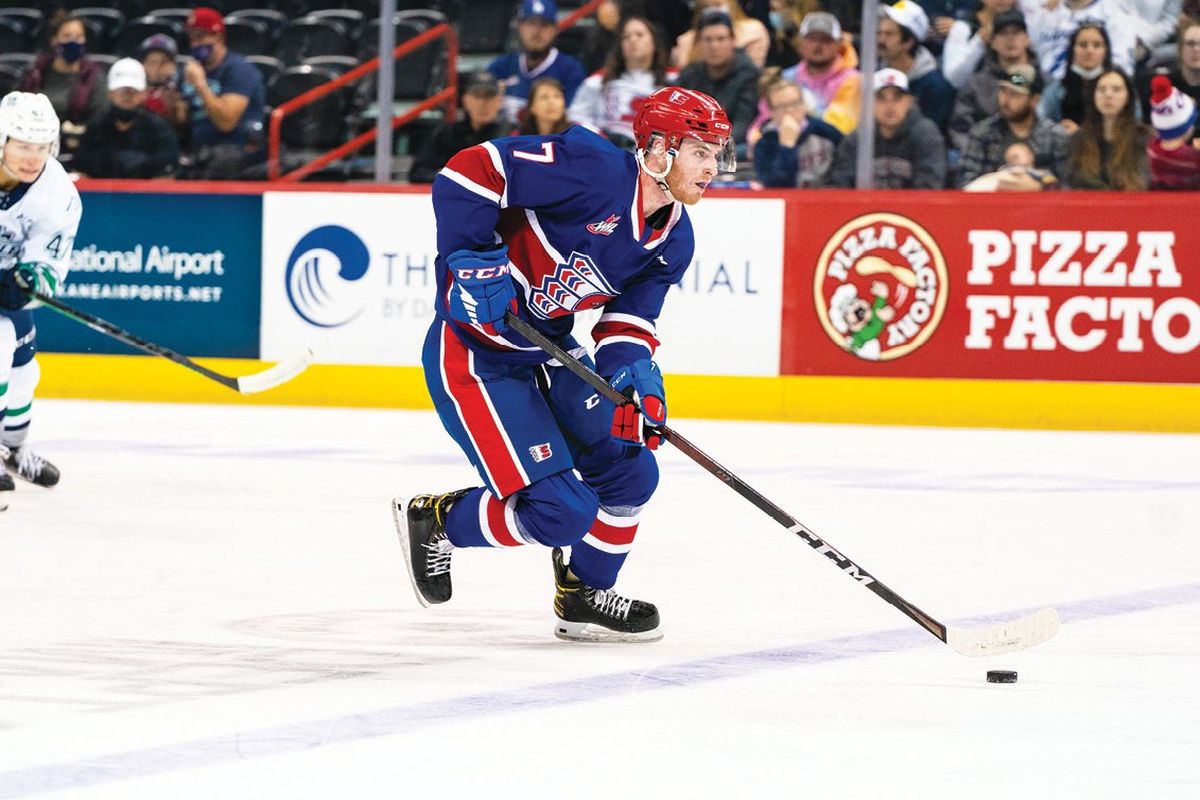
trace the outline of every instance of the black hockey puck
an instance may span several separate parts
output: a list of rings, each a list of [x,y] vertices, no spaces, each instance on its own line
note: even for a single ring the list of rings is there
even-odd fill
[[[987,681],[991,683],[1016,683],[1018,675],[1016,671],[996,670],[991,670],[987,672]]]

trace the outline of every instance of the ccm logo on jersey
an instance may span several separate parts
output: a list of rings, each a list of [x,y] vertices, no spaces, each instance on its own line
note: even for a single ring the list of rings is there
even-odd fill
[[[535,463],[539,463],[552,457],[553,454],[550,443],[543,443],[529,447],[529,452]]]
[[[619,221],[622,217],[615,215],[610,215],[606,220],[589,224],[586,226],[588,231],[593,234],[609,236],[616,230]]]
[[[509,274],[509,267],[507,264],[502,266],[498,266],[455,270],[455,275],[458,280],[485,280]]]

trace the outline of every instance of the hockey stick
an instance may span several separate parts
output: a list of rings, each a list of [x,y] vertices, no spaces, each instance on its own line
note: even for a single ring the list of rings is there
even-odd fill
[[[992,656],[1020,650],[1042,643],[1055,635],[1059,627],[1059,616],[1054,608],[1045,608],[1029,616],[980,628],[949,628],[900,596],[783,510],[671,428],[664,425],[659,431],[663,438],[792,533],[797,535],[816,551],[825,556],[850,577],[896,608],[959,653],[966,656]],[[629,400],[594,371],[511,312],[506,312],[505,321],[519,334],[543,350],[606,398],[619,405]]]
[[[32,297],[63,315],[92,329],[152,355],[160,356],[243,394],[259,393],[285,383],[303,372],[312,360],[313,354],[308,350],[265,370],[248,376],[232,377],[218,373],[194,362],[189,358],[157,344],[146,341],[102,319],[70,306],[41,292],[28,292]]]

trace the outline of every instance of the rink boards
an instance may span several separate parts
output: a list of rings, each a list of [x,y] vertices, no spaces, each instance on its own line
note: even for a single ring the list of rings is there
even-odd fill
[[[671,290],[657,328],[673,414],[702,417],[930,425],[1200,431],[1200,254],[1186,224],[1192,207],[1184,196],[1064,194],[1031,197],[930,192],[725,192],[690,210],[698,247],[683,283]],[[85,210],[64,301],[232,374],[244,374],[310,346],[317,356],[315,365],[293,383],[252,399],[239,396],[160,359],[133,355],[123,346],[46,311],[39,312],[44,396],[114,399],[428,408],[418,352],[431,319],[436,229],[425,190],[308,185],[264,193],[259,185],[82,182]],[[585,342],[593,315],[575,330]]]

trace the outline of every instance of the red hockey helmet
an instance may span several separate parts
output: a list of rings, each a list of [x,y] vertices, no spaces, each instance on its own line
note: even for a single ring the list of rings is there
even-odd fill
[[[718,102],[708,95],[698,91],[668,86],[654,92],[643,101],[634,122],[634,133],[638,148],[652,152],[655,136],[660,137],[667,150],[675,152],[687,137],[722,147],[718,157],[718,169],[731,172],[737,167],[732,137],[732,128],[726,113]]]

